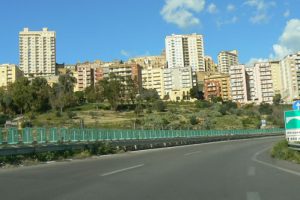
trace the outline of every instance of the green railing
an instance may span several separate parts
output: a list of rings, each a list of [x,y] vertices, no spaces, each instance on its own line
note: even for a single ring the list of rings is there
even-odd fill
[[[244,135],[278,134],[284,133],[284,129],[275,128],[273,129],[258,129],[236,130],[118,130],[96,129],[78,129],[74,128],[70,129],[64,128],[55,128],[48,128],[50,129],[42,128],[25,128],[21,130],[15,129],[17,128],[0,129],[0,144],[31,144],[36,143],[40,144],[47,143],[57,143],[80,142],[97,141],[120,140],[142,140],[153,139],[182,138],[205,137],[221,136]]]

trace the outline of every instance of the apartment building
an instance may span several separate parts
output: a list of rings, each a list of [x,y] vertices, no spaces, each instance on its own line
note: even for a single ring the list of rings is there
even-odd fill
[[[204,51],[203,36],[198,34],[193,33],[195,34],[185,35],[178,35],[172,34],[171,36],[167,36],[165,40],[166,57],[168,68],[173,68],[192,67],[193,72],[194,71],[205,71],[204,55]]]
[[[16,65],[12,64],[0,64],[0,87],[2,87],[6,88],[9,84],[14,83],[17,79],[18,78],[22,76],[22,73],[20,69]]]
[[[170,101],[188,100],[190,99],[189,94],[190,89],[197,84],[196,76],[191,67],[183,67],[181,68],[170,68],[164,69],[164,73],[163,77],[164,83],[164,92],[166,96],[169,96]]]
[[[218,73],[220,74],[212,74],[205,76],[204,81],[204,98],[207,100],[211,100],[212,97],[220,97],[225,101],[231,100],[230,83],[230,76],[227,74],[222,74]]]
[[[164,88],[164,69],[160,68],[143,68],[142,71],[142,84],[143,88],[148,89],[155,89],[160,97],[162,99],[163,99],[165,95]]]
[[[299,96],[300,90],[300,52],[293,54],[291,54],[282,59],[280,63],[282,78],[282,87],[281,96],[282,98],[285,103],[291,103],[295,100],[300,98],[300,94]]]
[[[216,72],[218,71],[217,66],[214,62],[212,58],[213,57],[207,56],[204,57],[205,65],[205,71],[208,72]]]
[[[91,65],[91,63],[87,62],[85,63],[80,63],[76,65],[76,71],[74,72],[74,76],[76,79],[77,80],[75,86],[74,91],[84,91],[87,87],[91,86],[94,82],[94,75],[93,69]]]
[[[231,51],[223,51],[218,54],[218,71],[222,73],[227,73],[228,75],[231,66],[235,66],[239,64],[238,57],[238,52],[237,50],[233,50]]]
[[[165,56],[161,55],[162,56],[146,56],[133,58],[129,60],[129,63],[135,63],[141,66],[143,70],[144,69],[161,68],[166,68],[167,66],[166,60]]]
[[[282,74],[280,65],[280,61],[270,61],[271,71],[272,75],[273,87],[274,94],[281,94],[282,86]]]
[[[268,62],[262,62],[258,63],[255,63],[254,66],[254,86],[256,90],[256,95],[258,103],[263,103],[261,102],[273,104],[273,101],[274,93],[272,75],[272,71],[271,64]]]
[[[230,87],[232,100],[236,102],[243,103],[247,103],[248,98],[247,93],[246,76],[245,65],[232,65],[234,66],[230,66],[229,70],[230,80]]]
[[[27,28],[23,28],[25,29],[19,33],[19,50],[20,68],[23,72],[25,77],[47,76],[51,75],[55,75],[56,71],[55,69],[56,65],[56,34],[54,31],[50,31],[49,32],[47,28],[43,28],[42,31],[31,31]]]

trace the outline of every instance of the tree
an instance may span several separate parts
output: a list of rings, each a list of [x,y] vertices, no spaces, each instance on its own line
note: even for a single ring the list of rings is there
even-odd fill
[[[262,114],[268,115],[272,114],[273,110],[271,105],[267,103],[261,103],[259,106],[259,112]]]
[[[158,100],[154,102],[154,108],[159,112],[165,112],[166,108],[166,104],[161,100]]]
[[[278,105],[281,101],[281,95],[280,94],[276,94],[273,98],[273,101],[274,105]]]
[[[16,79],[18,80],[11,85],[10,85],[8,89],[10,91],[12,99],[14,103],[18,108],[18,110],[22,115],[24,111],[25,112],[30,111],[32,103],[34,99],[32,94],[33,94],[32,90],[30,86],[30,82],[27,78],[23,77],[18,79]]]
[[[199,100],[203,100],[204,99],[204,95],[202,91],[199,90],[197,86],[194,86],[194,87],[190,89],[190,94],[191,98],[195,98]]]
[[[36,77],[38,78],[33,79],[31,83],[31,87],[33,99],[32,104],[32,110],[40,112],[48,110],[51,106],[50,105],[50,92],[51,88],[48,84],[46,79],[44,78]]]
[[[103,91],[103,95],[105,99],[106,98],[111,106],[111,109],[116,111],[118,107],[119,104],[122,103],[122,99],[124,96],[124,86],[122,83],[122,78],[117,76],[114,74],[110,74],[109,78],[104,78],[104,79],[99,81],[98,83],[101,89],[102,87]]]
[[[64,74],[66,75],[60,75],[59,80],[59,82],[53,85],[53,86],[50,99],[51,104],[54,109],[59,109],[61,114],[62,114],[64,108],[74,105],[75,100],[73,91],[74,89],[74,84],[76,81],[76,79],[68,74]]]
[[[128,78],[125,80],[126,86],[126,99],[130,100],[132,104],[134,104],[138,93],[139,93],[139,88],[136,78],[134,81],[132,78]]]
[[[152,102],[156,100],[160,99],[160,98],[157,91],[155,90],[157,89],[147,89],[143,88],[143,89],[140,96],[141,99],[148,102]]]
[[[85,101],[85,93],[82,91],[77,91],[74,93],[76,100],[76,101],[78,105],[82,105]]]

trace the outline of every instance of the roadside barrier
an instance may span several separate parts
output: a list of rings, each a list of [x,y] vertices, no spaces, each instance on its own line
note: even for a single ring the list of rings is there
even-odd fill
[[[271,129],[257,129],[235,130],[120,130],[102,129],[98,129],[56,128],[57,127],[49,128],[41,128],[25,128],[21,130],[14,128],[0,129],[0,145],[13,145],[22,144],[26,145],[35,144],[42,144],[49,143],[49,144],[82,142],[105,141],[134,140],[145,140],[181,138],[210,137],[222,136],[245,135],[282,134],[284,133],[284,129],[277,128]]]

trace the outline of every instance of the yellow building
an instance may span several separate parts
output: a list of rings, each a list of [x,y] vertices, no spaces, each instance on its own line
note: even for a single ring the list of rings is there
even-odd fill
[[[270,61],[271,69],[272,78],[273,86],[273,90],[275,94],[280,94],[282,89],[282,80],[281,76],[282,74],[280,65],[280,61]]]
[[[149,69],[146,68],[142,69],[142,84],[143,88],[148,89],[155,89],[158,93],[158,94],[162,100],[163,99],[165,94],[164,89],[164,70],[160,68],[155,68]]]
[[[22,73],[20,69],[16,65],[12,64],[1,64],[0,67],[0,87],[6,87],[10,84],[15,82],[17,78],[21,77],[22,75]]]

